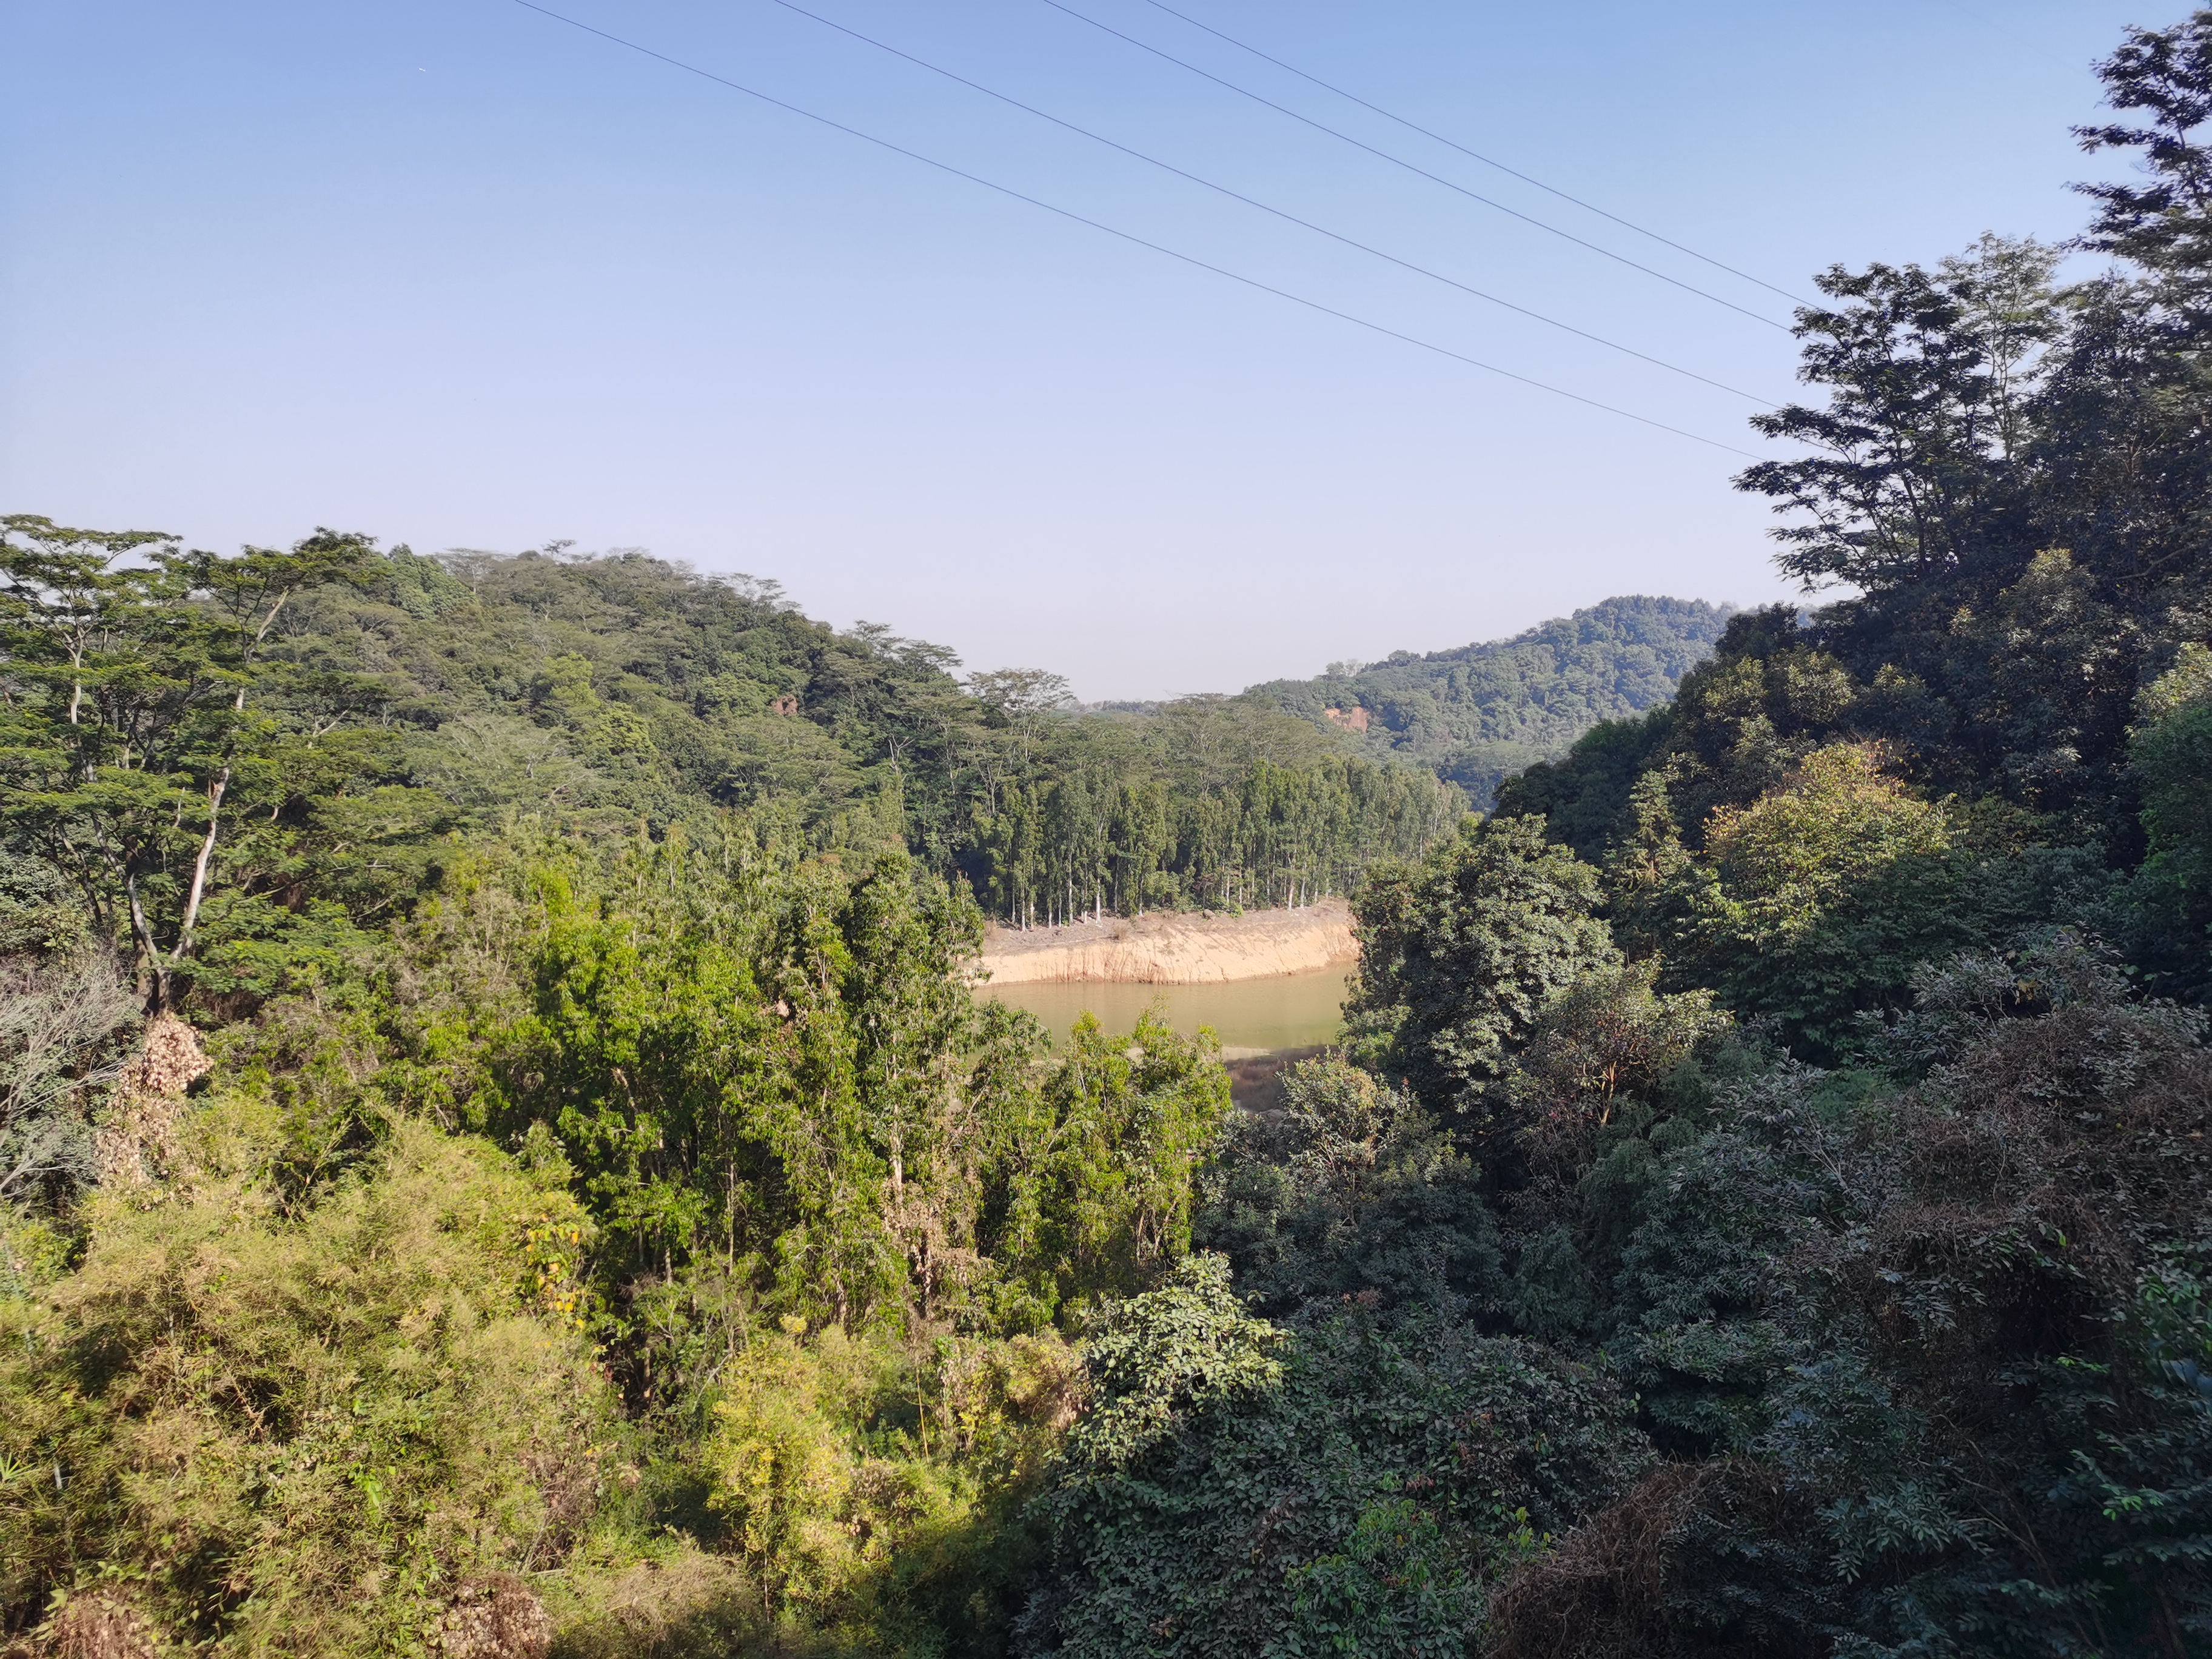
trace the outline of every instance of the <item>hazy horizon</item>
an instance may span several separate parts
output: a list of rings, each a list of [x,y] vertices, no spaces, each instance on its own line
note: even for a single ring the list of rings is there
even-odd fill
[[[1497,640],[1622,592],[1753,604],[1790,595],[1768,567],[1767,509],[1728,485],[1743,459],[1420,351],[953,179],[503,1],[302,11],[252,0],[173,9],[137,0],[9,9],[0,37],[21,72],[0,128],[0,495],[8,510],[175,532],[203,547],[286,543],[325,523],[417,548],[637,547],[706,569],[775,578],[809,614],[948,644],[973,668],[1035,665],[1066,674],[1085,700],[1141,699],[1313,674],[1329,660]],[[1937,260],[1987,229],[2061,239],[2085,216],[2065,181],[2097,173],[2066,131],[2099,110],[2090,65],[2141,13],[2110,0],[1926,6],[1455,8],[1425,0],[1378,9],[1178,0],[1177,8],[1496,158],[1799,295],[1830,261]],[[809,9],[1229,186],[1565,322],[1768,398],[1792,391],[1790,335],[1606,260],[1328,139],[1031,0],[939,9],[808,0]],[[1333,245],[933,76],[769,3],[597,4],[574,17],[1117,228],[1495,365],[1757,453],[1743,401]],[[1522,211],[1780,322],[1789,302],[1397,127],[1134,0],[1084,0],[1076,9]]]

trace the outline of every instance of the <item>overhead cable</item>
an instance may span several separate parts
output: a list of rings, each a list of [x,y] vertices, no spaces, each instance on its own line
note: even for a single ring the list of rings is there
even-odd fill
[[[1792,301],[1795,305],[1812,305],[1810,301],[1588,202],[1471,149],[1264,52],[1158,0],[1146,0],[1156,9],[1233,46],[1412,131],[1553,196]]]
[[[1235,201],[1394,265],[1549,326],[1771,410],[1780,407],[1781,400],[1763,398],[1498,296],[1234,190],[1006,94],[813,11],[793,0],[769,0],[774,4],[998,101]]]
[[[1140,50],[1362,151],[1549,234],[1778,331],[1787,332],[1789,325],[1526,214],[1267,98],[1112,27],[1059,0],[1042,0],[1042,3]]]
[[[1716,449],[1756,461],[1761,457],[1731,445],[1510,370],[1254,278],[1055,204],[725,77],[716,73],[554,10],[532,0],[513,0],[519,6],[602,40],[965,181],[1202,270],[1337,319],[1530,387]]]

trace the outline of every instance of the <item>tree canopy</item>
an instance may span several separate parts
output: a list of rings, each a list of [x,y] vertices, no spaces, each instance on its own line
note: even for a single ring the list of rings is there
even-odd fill
[[[1415,759],[1463,789],[1477,805],[1487,808],[1499,781],[1534,762],[1554,758],[1592,726],[1664,705],[1686,672],[1710,652],[1732,608],[1673,599],[1632,596],[1611,599],[1508,639],[1421,654],[1401,651],[1373,664],[1342,663],[1316,680],[1272,682],[1249,689],[1244,698],[1299,715],[1326,731],[1360,730],[1364,752]]]
[[[2045,1659],[2212,1653],[2212,589],[2204,518],[2211,13],[2127,36],[2100,70],[2117,120],[2078,135],[2137,169],[2087,191],[2102,273],[2060,287],[2054,249],[1990,237],[1939,265],[1832,269],[1798,319],[1807,398],[1759,420],[1796,448],[1738,480],[1781,511],[1778,560],[1823,604],[1735,612],[1625,600],[1515,642],[1146,710],[1079,710],[1045,671],[977,672],[875,624],[835,633],[751,580],[712,580],[636,554],[421,556],[334,532],[222,558],[157,536],[7,520],[0,562],[0,1641],[27,1654],[572,1656],[1480,1656],[1481,1659]],[[1168,904],[1279,905],[1348,890],[1363,943],[1344,1042],[1234,1097],[1218,1044],[1164,1016],[1057,1033],[969,991],[982,928]],[[1562,747],[1505,779],[1481,818],[1421,758],[1468,781],[1520,743]]]

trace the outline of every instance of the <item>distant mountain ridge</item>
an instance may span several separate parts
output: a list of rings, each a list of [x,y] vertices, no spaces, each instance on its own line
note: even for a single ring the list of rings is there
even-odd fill
[[[1422,763],[1464,789],[1476,805],[1487,809],[1500,780],[1536,762],[1554,758],[1599,722],[1640,714],[1672,696],[1683,674],[1710,653],[1735,607],[1673,597],[1618,596],[1504,639],[1420,655],[1401,651],[1352,673],[1269,682],[1249,688],[1242,696],[1299,716],[1326,730],[1354,732],[1370,753]]]

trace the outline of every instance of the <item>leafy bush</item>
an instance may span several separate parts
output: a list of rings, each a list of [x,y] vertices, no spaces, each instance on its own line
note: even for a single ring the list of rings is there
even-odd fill
[[[1965,944],[1954,898],[1955,833],[1942,807],[1917,799],[1884,766],[1884,753],[1872,745],[1836,744],[1816,750],[1754,803],[1717,808],[1705,823],[1703,859],[1692,869],[1679,973],[1713,984],[1739,1012],[1775,1014],[1790,1034],[1826,1050],[1842,1033],[1850,1014],[1903,986],[1913,963]]]
[[[1674,988],[1709,988],[1734,1012],[1767,1020],[1798,1054],[1826,1062],[1848,1054],[1859,1017],[1903,1006],[1915,966],[1965,948],[1995,946],[2037,918],[2093,911],[2108,886],[2091,851],[2048,847],[2035,820],[2001,804],[1923,800],[1895,773],[1895,754],[1881,744],[1836,743],[1813,749],[1753,800],[1715,807],[1703,823],[1698,851],[1686,847],[1674,823],[1671,787],[1656,773],[1639,785],[1632,805],[1638,833],[1618,848],[1607,871],[1620,937],[1633,952],[1664,962],[1663,981]]]
[[[2146,857],[2135,881],[2133,896],[2160,960],[2156,963],[2178,986],[2202,996],[2212,980],[2212,649],[2194,641],[2183,645],[2174,666],[2145,690],[2136,700],[2137,724],[2130,738],[2130,757],[2142,794],[2142,821],[2148,844]]]
[[[1074,1355],[1057,1336],[947,1343],[922,1356],[830,1326],[809,1337],[795,1317],[781,1331],[757,1335],[728,1375],[712,1433],[699,1453],[714,1480],[710,1504],[726,1522],[726,1543],[777,1617],[798,1631],[836,1632],[857,1646],[876,1638],[931,1643],[957,1637],[966,1652],[989,1652],[1003,1643],[1027,1543],[1017,1516],[1078,1406],[1079,1370]]]
[[[1310,1300],[1356,1294],[1459,1313],[1495,1303],[1498,1260],[1495,1222],[1481,1193],[1480,1171],[1405,1091],[1392,1088],[1335,1054],[1299,1061],[1283,1074],[1284,1110],[1269,1120],[1242,1120],[1207,1175],[1195,1239],[1231,1261],[1238,1288],[1250,1305],[1273,1316],[1294,1312]]]
[[[198,1175],[147,1200],[101,1199],[80,1268],[9,1304],[1,1442],[10,1476],[0,1510],[0,1589],[15,1629],[36,1620],[49,1593],[112,1587],[150,1612],[160,1627],[237,1651],[367,1654],[421,1643],[471,1575],[557,1566],[592,1521],[622,1446],[611,1397],[563,1300],[551,1263],[576,1261],[590,1246],[590,1224],[566,1194],[532,1181],[484,1143],[400,1125],[375,1168],[304,1212],[286,1213],[258,1176],[267,1129],[248,1102],[211,1105],[185,1133]]]
[[[1356,1055],[1386,1075],[1401,1078],[1431,1109],[1480,1115],[1549,994],[1590,966],[1617,957],[1605,925],[1593,915],[1600,897],[1597,872],[1546,839],[1541,820],[1500,818],[1466,824],[1458,838],[1431,853],[1419,866],[1395,866],[1375,876],[1356,906],[1363,948],[1358,980],[1346,1007]]]
[[[2169,1006],[2131,1005],[2120,975],[2063,936],[2008,963],[1970,958],[1921,976],[1924,1024],[1906,1039],[1930,1069],[1917,1091],[1890,1099],[1794,1067],[1727,1094],[1714,1127],[1665,1152],[1615,1276],[1613,1348],[1662,1437],[1680,1451],[1723,1453],[1698,1479],[1632,1498],[1565,1547],[1573,1570],[1532,1565],[1506,1598],[1517,1652],[1545,1651],[1538,1630],[1614,1629],[1613,1652],[1812,1651],[1846,1638],[1862,1651],[2184,1651],[2212,1632],[2212,1595],[2195,1565],[2212,1546],[2212,1414],[2201,1379],[2208,1328],[2201,1193],[2211,1172],[2212,1064],[2202,1018]]]
[[[1636,1477],[1646,1456],[1623,1399],[1596,1375],[1515,1340],[1490,1338],[1425,1311],[1386,1321],[1362,1297],[1318,1304],[1287,1330],[1253,1319],[1237,1306],[1222,1263],[1197,1257],[1172,1285],[1125,1304],[1095,1340],[1089,1362],[1096,1402],[1070,1437],[1063,1467],[1038,1509],[1051,1534],[1050,1555],[1022,1626],[1023,1650],[1039,1655],[1416,1654],[1459,1650],[1480,1620],[1487,1580]]]

